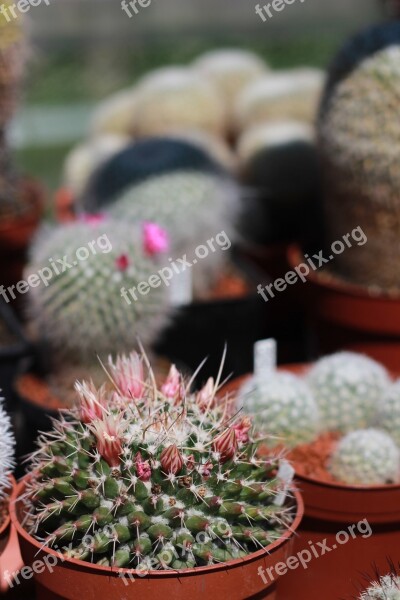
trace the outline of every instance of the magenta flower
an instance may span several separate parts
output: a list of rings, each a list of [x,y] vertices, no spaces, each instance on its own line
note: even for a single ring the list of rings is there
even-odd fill
[[[161,466],[164,472],[168,474],[172,473],[174,475],[178,474],[182,470],[184,462],[182,457],[176,445],[172,445],[163,449],[161,454],[160,459]]]
[[[141,481],[145,482],[150,480],[152,474],[150,465],[147,460],[142,460],[142,456],[140,452],[137,452],[135,459],[135,465],[137,476]]]
[[[182,379],[180,374],[174,365],[172,365],[169,372],[168,376],[161,388],[161,392],[168,398],[172,399],[181,398],[184,396],[184,390],[182,382]]]
[[[130,263],[128,255],[124,254],[122,254],[115,259],[116,268],[122,272],[125,272],[129,266]]]
[[[106,393],[105,386],[103,386],[97,391],[92,381],[89,383],[84,382],[82,383],[76,382],[75,388],[79,395],[80,403],[79,402],[80,417],[81,421],[86,424],[90,424],[97,419],[102,419],[106,411]]]
[[[116,467],[120,465],[121,461],[120,457],[122,453],[122,438],[123,432],[121,426],[121,420],[116,415],[111,414],[91,423],[90,428],[96,438],[96,446],[99,453],[110,467]]]
[[[196,401],[200,409],[204,411],[212,407],[214,403],[214,380],[210,377],[203,388],[198,392],[196,397]]]
[[[122,396],[128,398],[132,398],[138,400],[142,399],[145,390],[144,377],[143,360],[136,352],[132,352],[129,356],[118,356],[115,364],[109,358],[109,365],[115,382]]]
[[[252,425],[251,421],[249,417],[244,417],[241,421],[233,426],[236,436],[236,438],[239,444],[244,444],[249,441],[249,437],[248,433]]]
[[[145,222],[143,225],[143,244],[144,250],[149,256],[153,256],[167,252],[169,248],[169,237],[167,231],[161,227],[157,224],[152,222]]]

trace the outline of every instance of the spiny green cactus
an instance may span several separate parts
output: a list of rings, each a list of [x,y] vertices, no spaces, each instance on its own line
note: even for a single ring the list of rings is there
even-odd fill
[[[231,242],[235,239],[235,221],[239,212],[239,198],[237,186],[228,179],[211,174],[188,171],[180,171],[151,178],[125,191],[113,204],[110,213],[114,218],[134,222],[145,220],[155,220],[170,233],[174,258],[186,255],[190,260],[197,246],[203,245],[223,230]],[[209,287],[210,281],[227,260],[227,254],[215,246],[216,251],[209,253],[206,260],[197,262],[194,278],[195,288],[200,292]]]
[[[391,435],[400,448],[400,380],[397,380],[386,390],[379,405],[379,426]]]
[[[4,400],[0,397],[0,499],[4,498],[9,490],[9,476],[12,472],[14,465],[14,453],[15,441],[11,426],[10,418],[6,412],[3,405]]]
[[[350,485],[380,485],[398,483],[400,479],[400,451],[391,437],[382,431],[370,428],[351,432],[341,439],[331,457],[328,467],[331,473],[337,480]]]
[[[276,477],[278,458],[258,457],[257,450],[261,441],[253,430],[250,419],[232,413],[229,399],[216,401],[217,384],[211,378],[199,393],[190,393],[190,385],[173,366],[162,387],[157,387],[153,373],[145,358],[132,354],[109,363],[107,383],[97,391],[91,383],[76,384],[80,402],[75,410],[62,414],[50,434],[40,436],[38,450],[34,453],[30,468],[33,475],[28,485],[26,529],[45,545],[59,549],[68,556],[101,565],[132,568],[179,569],[224,562],[244,556],[277,540],[292,521],[291,501],[281,506],[277,498],[285,485]]]
[[[224,135],[226,131],[226,117],[224,104],[218,92],[209,81],[190,69],[182,67],[167,67],[154,71],[139,81],[136,89],[135,128],[134,133],[140,137],[165,133],[172,130],[184,127],[203,130],[219,135]]]
[[[150,288],[143,295],[136,289],[139,283],[148,281],[150,276],[156,274],[162,264],[161,253],[167,249],[167,233],[155,224],[147,223],[140,226],[130,225],[100,216],[86,217],[85,222],[78,222],[59,227],[50,233],[45,232],[32,248],[32,259],[25,275],[41,273],[45,269],[46,283],[41,282],[31,289],[29,308],[39,330],[52,344],[55,350],[72,356],[75,360],[95,358],[96,353],[122,351],[133,346],[138,335],[146,343],[153,340],[167,320],[168,302],[168,289],[160,281],[158,287]],[[66,269],[59,261],[65,256],[70,267]],[[127,291],[136,286],[135,296],[131,296]],[[59,273],[53,272],[57,266]],[[121,294],[125,287],[125,297]]]
[[[346,252],[335,260],[332,266],[339,275],[361,285],[375,285],[384,288],[399,288],[397,264],[400,259],[400,251],[398,246],[399,214],[398,192],[400,184],[400,174],[396,157],[400,149],[400,126],[398,120],[398,99],[400,92],[400,34],[397,44],[380,51],[363,61],[345,78],[334,87],[325,103],[319,125],[319,134],[325,185],[324,197],[327,235],[329,240],[333,240],[356,227],[361,227],[368,238],[368,243]]]
[[[307,376],[307,380],[313,392],[319,408],[323,425],[326,429],[346,433],[355,429],[368,427],[376,424],[378,416],[378,407],[384,392],[390,381],[389,376],[384,367],[373,360],[360,354],[349,352],[341,352],[319,359]]]
[[[271,435],[270,444],[275,445],[282,443],[290,447],[313,441],[317,436],[320,430],[319,414],[317,405],[307,384],[291,373],[277,372],[264,381],[258,383],[254,378],[244,384],[239,392],[238,399],[239,406],[243,406],[245,412],[254,416],[254,420],[259,428],[264,428]]]
[[[380,578],[379,581],[375,582],[364,592],[360,595],[360,600],[400,600],[400,577],[393,575],[387,575]]]

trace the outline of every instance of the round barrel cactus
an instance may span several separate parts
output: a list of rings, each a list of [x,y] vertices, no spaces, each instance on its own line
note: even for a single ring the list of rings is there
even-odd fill
[[[168,320],[167,316],[169,307],[168,288],[159,280],[157,286],[137,289],[142,282],[148,282],[151,275],[155,276],[162,265],[162,257],[168,246],[167,232],[153,223],[147,223],[137,226],[93,215],[79,222],[59,227],[50,233],[45,231],[33,247],[31,261],[26,273],[35,283],[30,292],[29,309],[38,329],[59,353],[71,355],[74,360],[96,358],[96,353],[103,354],[132,347],[139,336],[145,344],[152,342]]]
[[[307,384],[298,377],[290,373],[276,372],[264,381],[260,382],[253,378],[242,386],[238,395],[238,403],[247,414],[253,415],[254,421],[261,429],[265,429],[271,436],[268,443],[275,445],[282,443],[289,447],[313,441],[320,431],[319,411],[315,400]]]
[[[10,484],[9,477],[13,470],[14,466],[14,456],[15,442],[14,435],[12,430],[10,418],[7,414],[3,405],[4,399],[0,398],[0,500],[6,497],[9,491]]]
[[[79,399],[76,408],[63,414],[54,424],[54,431],[39,437],[39,447],[33,456],[30,470],[32,474],[26,494],[26,529],[46,546],[57,549],[67,556],[99,565],[144,569],[182,569],[221,563],[246,556],[278,539],[292,522],[292,502],[288,498],[282,504],[279,497],[285,485],[277,476],[278,459],[258,456],[257,449],[261,441],[248,418],[232,413],[229,398],[216,401],[217,384],[211,379],[198,393],[190,392],[190,384],[173,366],[165,382],[158,386],[146,360],[135,353],[110,362],[105,384],[98,390],[89,382],[76,384]]]
[[[390,434],[400,448],[400,380],[397,380],[387,389],[383,396],[379,406],[379,426]]]
[[[350,352],[341,352],[321,358],[308,373],[307,380],[313,392],[320,411],[323,427],[329,430],[346,433],[355,429],[364,428],[376,424],[378,417],[378,408],[384,393],[390,383],[390,379],[386,369],[375,361],[363,355]]]
[[[339,481],[351,485],[361,485],[368,486],[400,483],[400,451],[391,437],[383,431],[371,428],[351,432],[341,439],[333,453],[328,468],[332,475]]]

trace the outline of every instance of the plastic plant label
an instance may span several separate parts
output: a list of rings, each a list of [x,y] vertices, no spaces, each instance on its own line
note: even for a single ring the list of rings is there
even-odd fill
[[[278,506],[283,506],[295,475],[295,470],[291,464],[287,460],[283,459],[280,462],[279,471],[278,469],[277,477],[283,484],[283,488],[281,492],[277,496],[274,503]]]
[[[191,303],[193,298],[193,283],[192,272],[190,269],[186,269],[186,270],[174,276],[171,281],[170,292],[170,301],[173,306],[182,306]]]
[[[277,344],[275,339],[271,338],[270,339],[262,340],[255,343],[254,348],[254,377],[257,382],[262,382],[269,379],[271,374],[275,372],[277,364]]]

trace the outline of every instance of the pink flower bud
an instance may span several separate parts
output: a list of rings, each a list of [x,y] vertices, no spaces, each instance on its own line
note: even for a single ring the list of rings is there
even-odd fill
[[[98,452],[110,467],[116,467],[120,465],[120,456],[122,453],[122,438],[121,421],[114,415],[107,415],[109,416],[104,416],[102,420],[93,421],[90,428],[96,438],[96,444]]]
[[[144,250],[149,256],[153,256],[167,252],[169,247],[169,238],[166,230],[159,226],[158,224],[150,222],[143,223],[143,244]]]
[[[186,467],[188,471],[192,471],[194,469],[195,465],[195,459],[193,454],[192,454],[186,457]]]
[[[210,408],[214,405],[214,380],[210,377],[204,387],[197,393],[196,397],[196,401],[200,409],[200,410],[204,411]]]
[[[182,457],[176,445],[172,445],[163,449],[160,458],[161,466],[164,472],[168,474],[172,473],[172,474],[176,475],[182,470],[184,462]]]
[[[113,378],[122,396],[126,398],[132,398],[138,400],[142,399],[145,389],[143,362],[142,358],[137,353],[133,352],[128,356],[118,356],[115,365],[110,358],[109,360],[109,364]]]
[[[135,467],[137,476],[141,481],[145,482],[150,480],[152,474],[150,465],[147,460],[142,460],[142,456],[140,452],[138,452],[135,457]]]
[[[104,385],[97,391],[92,381],[89,383],[84,382],[82,383],[76,382],[75,388],[79,395],[80,402],[79,406],[80,418],[83,423],[88,424],[97,419],[102,419],[105,414],[106,404],[106,390]]]
[[[201,474],[204,479],[208,479],[211,475],[211,474],[213,467],[213,463],[210,461],[208,461],[204,464],[200,465],[199,469],[199,473]]]
[[[183,397],[184,393],[182,382],[182,378],[180,374],[174,365],[172,365],[169,372],[168,376],[161,388],[161,392],[168,398],[173,399],[178,397],[179,398]]]
[[[102,223],[106,220],[106,215],[103,213],[85,213],[80,216],[79,220],[84,223],[94,226],[98,225]]]
[[[217,436],[213,442],[213,448],[214,452],[218,453],[220,462],[223,463],[233,458],[235,455],[238,448],[238,443],[235,430],[232,428],[227,428],[224,432]]]
[[[244,417],[240,422],[234,425],[234,428],[237,440],[239,444],[244,444],[249,441],[249,437],[248,433],[251,428],[252,424],[249,417]]]
[[[125,272],[128,268],[130,263],[129,262],[129,258],[126,254],[122,254],[115,259],[115,264],[118,270],[122,272]]]

